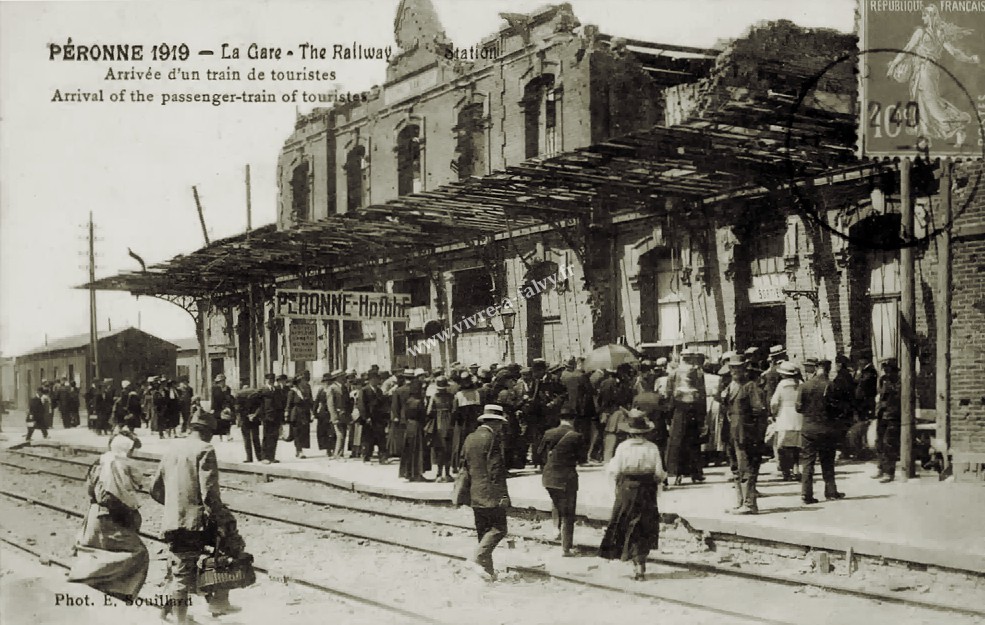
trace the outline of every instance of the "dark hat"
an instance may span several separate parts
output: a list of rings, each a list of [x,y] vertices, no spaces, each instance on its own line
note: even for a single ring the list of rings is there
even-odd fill
[[[818,362],[818,366],[822,368],[829,369],[831,368],[831,364],[832,364],[831,360],[825,359],[820,359]]]
[[[549,365],[546,360],[542,358],[535,358],[532,362],[532,368],[545,368]]]
[[[435,381],[435,386],[439,389],[447,389],[449,385],[448,379],[444,376],[439,376]]]
[[[286,381],[288,380],[288,376],[285,374],[281,374],[277,376],[276,380],[279,381]]]
[[[883,367],[891,367],[897,369],[899,368],[898,360],[894,357],[884,358],[881,362]]]
[[[275,380],[276,378],[275,374],[272,373],[268,373],[264,375],[264,379],[267,380]]]
[[[326,373],[322,375],[321,379],[322,383],[331,381],[332,378],[330,373]]]
[[[807,358],[804,362],[804,366],[807,367],[817,367],[819,363],[818,359],[816,358],[810,357],[812,358]]]
[[[476,363],[471,363],[473,364],[468,365],[468,369],[478,369],[479,367],[480,366]]]
[[[842,366],[849,364],[849,358],[843,354],[837,354],[834,360],[836,363]]]
[[[624,422],[620,425],[620,429],[625,432],[631,434],[642,434],[652,431],[654,428],[653,424],[647,419],[645,413],[641,410],[633,408],[629,413],[629,420]]]

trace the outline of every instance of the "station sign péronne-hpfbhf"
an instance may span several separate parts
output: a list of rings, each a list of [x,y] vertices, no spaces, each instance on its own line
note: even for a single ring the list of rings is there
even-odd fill
[[[329,291],[294,289],[277,289],[274,295],[274,312],[276,317],[296,319],[363,321],[408,321],[411,298],[410,294],[399,294],[351,291]]]

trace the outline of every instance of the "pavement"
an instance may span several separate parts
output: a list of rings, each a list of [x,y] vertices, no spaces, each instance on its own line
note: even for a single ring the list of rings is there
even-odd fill
[[[915,479],[884,484],[872,479],[873,463],[838,463],[837,487],[848,496],[840,501],[824,501],[819,467],[816,471],[815,496],[822,500],[820,504],[806,505],[801,502],[799,484],[780,481],[774,462],[766,462],[760,472],[760,513],[755,516],[733,516],[724,512],[734,504],[734,490],[727,467],[709,467],[705,469],[706,483],[672,487],[661,493],[659,503],[661,514],[679,517],[695,530],[834,551],[853,550],[856,554],[985,574],[985,534],[981,530],[981,521],[985,516],[985,485],[939,480],[935,472],[923,472]],[[452,486],[447,483],[410,483],[399,478],[396,462],[386,465],[354,459],[330,459],[316,449],[306,451],[307,458],[296,459],[293,443],[278,442],[277,464],[243,463],[245,455],[238,431],[234,431],[234,441],[213,440],[221,467],[277,477],[316,481],[355,492],[423,502],[448,503]],[[608,520],[615,488],[601,466],[581,467],[578,514],[594,520]],[[529,470],[515,472],[508,481],[513,508],[550,511],[551,503],[537,473]],[[69,430],[57,428],[49,431],[51,443],[105,449],[107,439],[82,427]],[[24,442],[23,417],[13,413],[5,416],[0,448]],[[139,456],[156,457],[172,441],[138,431],[143,444]],[[42,442],[39,432],[35,432],[35,443]]]

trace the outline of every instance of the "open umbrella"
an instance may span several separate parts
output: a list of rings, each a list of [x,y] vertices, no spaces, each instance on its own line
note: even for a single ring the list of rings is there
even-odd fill
[[[600,369],[616,369],[619,365],[626,364],[634,365],[639,363],[638,358],[634,355],[632,351],[625,346],[616,344],[608,344],[594,350],[587,355],[584,362],[584,367],[586,371],[592,371]]]

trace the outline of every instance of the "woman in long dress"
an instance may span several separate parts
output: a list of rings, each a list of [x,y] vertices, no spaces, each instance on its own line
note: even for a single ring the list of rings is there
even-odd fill
[[[599,549],[599,556],[606,559],[632,560],[634,565],[634,579],[643,580],[645,576],[645,564],[650,550],[657,548],[659,535],[659,514],[657,502],[659,487],[666,476],[662,464],[659,448],[644,436],[654,428],[642,411],[633,408],[622,428],[629,437],[617,447],[613,457],[607,466],[607,473],[616,480],[615,500],[609,522]]]
[[[798,470],[801,444],[801,432],[803,424],[803,416],[795,408],[799,384],[799,370],[792,362],[784,361],[777,366],[777,371],[782,378],[778,383],[770,402],[771,414],[775,415],[776,449],[779,470],[786,481],[801,480]]]
[[[139,443],[132,435],[121,433],[111,437],[109,448],[90,469],[87,479],[90,505],[76,548],[76,557],[69,575],[69,581],[82,583],[121,600],[132,599],[138,595],[146,579],[149,565],[149,554],[138,534],[142,522],[137,495],[139,484],[136,471],[127,460]]]
[[[899,111],[898,115],[909,122],[906,129],[909,134],[920,134],[928,140],[938,139],[954,141],[954,147],[963,147],[967,137],[967,127],[972,121],[971,113],[962,110],[943,97],[940,84],[941,72],[940,64],[945,51],[959,61],[971,64],[979,64],[979,55],[970,55],[956,47],[956,41],[974,32],[970,29],[962,28],[943,19],[937,6],[929,5],[924,7],[922,14],[923,26],[916,29],[904,49],[888,64],[887,75],[898,82],[909,83],[909,99],[917,104],[915,118],[907,111]]]
[[[423,384],[419,379],[415,379],[410,382],[410,393],[403,407],[402,418],[406,425],[403,448],[400,456],[399,477],[407,479],[412,482],[419,482],[424,481],[423,474],[426,469],[425,464],[425,451],[423,427],[427,418]]]

